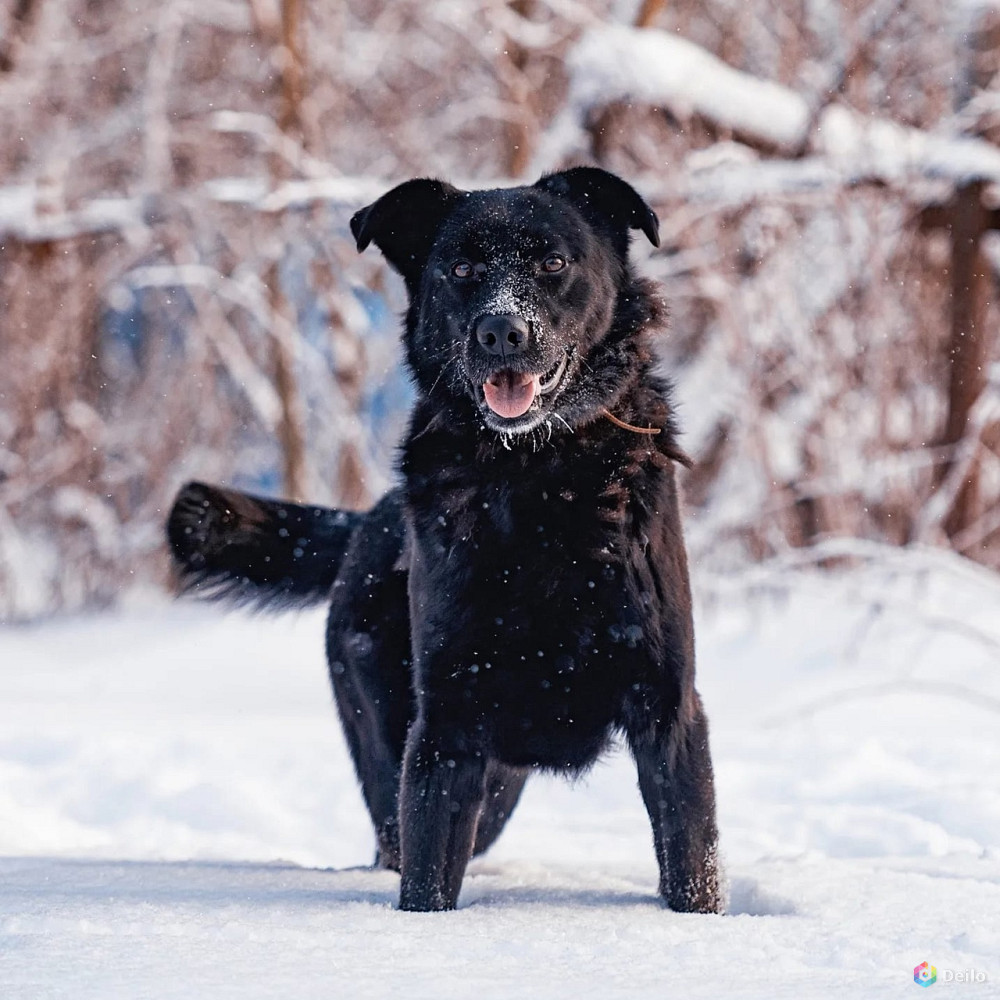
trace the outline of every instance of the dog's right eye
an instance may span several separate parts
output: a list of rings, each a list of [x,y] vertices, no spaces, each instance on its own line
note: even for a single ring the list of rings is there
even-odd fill
[[[452,266],[451,271],[452,275],[462,279],[471,277],[473,273],[473,266],[467,261],[461,260],[455,262]]]

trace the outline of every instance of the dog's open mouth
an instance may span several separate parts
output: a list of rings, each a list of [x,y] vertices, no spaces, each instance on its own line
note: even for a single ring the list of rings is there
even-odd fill
[[[503,418],[512,419],[522,416],[531,408],[535,400],[554,391],[566,371],[569,355],[565,352],[558,364],[544,374],[518,373],[505,368],[495,373],[482,385],[485,402],[494,413]]]

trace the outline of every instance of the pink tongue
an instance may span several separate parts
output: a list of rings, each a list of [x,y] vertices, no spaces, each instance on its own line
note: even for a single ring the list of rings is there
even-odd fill
[[[499,416],[510,419],[521,416],[530,408],[538,388],[539,377],[526,374],[518,374],[507,370],[496,373],[483,387],[486,403]]]

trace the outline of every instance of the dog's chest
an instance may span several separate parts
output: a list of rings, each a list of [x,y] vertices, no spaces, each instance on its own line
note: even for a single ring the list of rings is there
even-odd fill
[[[510,758],[519,751],[561,767],[575,760],[581,765],[603,743],[608,727],[617,721],[618,708],[637,678],[646,674],[648,610],[628,582],[627,555],[633,523],[628,485],[614,463],[561,461],[551,458],[519,467],[513,460],[494,466],[450,466],[446,474],[420,481],[410,495],[410,518],[422,564],[414,584],[415,639],[424,646],[424,680],[437,697],[482,717]]]
[[[423,491],[411,490],[411,509],[415,529],[425,551],[482,584],[504,588],[512,599],[540,600],[550,596],[553,588],[566,589],[580,576],[579,586],[593,591],[597,582],[582,578],[585,568],[592,574],[619,560],[624,537],[629,497],[617,469],[590,463],[588,467],[573,469],[567,462],[551,460],[523,468],[512,462],[493,467],[481,464],[440,476]]]

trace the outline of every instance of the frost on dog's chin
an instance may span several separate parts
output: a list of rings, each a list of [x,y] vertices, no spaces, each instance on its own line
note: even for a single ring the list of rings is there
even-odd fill
[[[512,444],[523,439],[537,431],[544,426],[548,426],[546,436],[551,437],[551,428],[548,416],[540,411],[521,417],[517,423],[506,423],[499,425],[494,422],[491,414],[483,413],[483,419],[481,423],[482,430],[488,433],[495,434],[499,437],[501,443],[506,450],[511,450]]]

